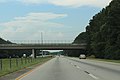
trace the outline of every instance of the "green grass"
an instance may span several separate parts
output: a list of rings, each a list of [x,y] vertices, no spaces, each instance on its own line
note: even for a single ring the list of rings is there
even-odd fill
[[[0,76],[3,76],[10,73],[17,71],[30,66],[38,64],[41,64],[53,58],[51,57],[46,57],[44,58],[38,58],[34,59],[30,58],[25,58],[27,59],[24,58],[20,59],[22,58],[17,59],[15,58],[11,59],[11,68],[10,65],[10,59],[2,59],[2,71],[0,67]],[[16,63],[17,62],[19,63]]]
[[[112,62],[116,63],[120,63],[120,60],[114,60],[102,59],[96,59],[100,61]]]
[[[120,63],[120,60],[115,60],[103,59],[92,58],[88,58],[88,59],[101,61],[109,62]]]
[[[115,60],[107,59],[103,59],[95,58],[95,56],[93,55],[90,56],[86,58],[88,59],[95,60],[108,62],[119,63],[120,63],[120,60]]]

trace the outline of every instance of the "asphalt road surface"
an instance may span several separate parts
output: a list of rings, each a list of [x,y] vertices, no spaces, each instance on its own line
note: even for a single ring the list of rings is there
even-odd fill
[[[81,60],[76,58],[61,57],[57,57],[40,66],[35,69],[34,70],[27,73],[21,76],[17,79],[15,80],[120,80],[120,64],[107,62],[97,61],[85,59],[83,60],[82,58]]]

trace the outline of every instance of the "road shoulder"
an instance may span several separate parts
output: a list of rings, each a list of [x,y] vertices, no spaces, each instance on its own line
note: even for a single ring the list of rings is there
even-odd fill
[[[18,71],[8,74],[4,76],[0,77],[0,80],[14,80],[20,76],[36,68],[37,67],[42,65],[48,61],[50,60],[48,60],[42,63],[37,64],[29,67],[27,67]],[[51,57],[50,61],[52,59]]]

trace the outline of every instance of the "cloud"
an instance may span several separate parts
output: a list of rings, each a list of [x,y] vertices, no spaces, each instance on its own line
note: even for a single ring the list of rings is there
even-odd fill
[[[37,5],[42,4],[52,4],[57,6],[70,7],[74,7],[75,8],[83,6],[89,6],[102,7],[102,8],[108,5],[112,0],[0,0],[1,3],[6,2],[16,2],[14,1],[19,2],[21,2],[25,4],[39,4]]]
[[[48,37],[54,35],[54,38],[58,37],[62,38],[63,36],[60,34],[55,34],[48,31],[55,29],[58,29],[62,27],[64,27],[64,25],[56,22],[52,22],[51,20],[54,20],[58,18],[59,20],[59,18],[63,18],[67,16],[67,14],[63,14],[47,13],[30,13],[25,16],[23,17],[15,17],[13,21],[12,21],[1,23],[0,24],[1,27],[0,28],[1,32],[0,30],[0,34],[6,38],[11,39],[16,39],[20,40],[19,39],[23,40],[26,39],[26,40],[28,39],[29,40],[34,39],[32,40],[37,39],[37,40],[40,39],[40,33],[43,32],[46,37]]]
[[[58,6],[71,7],[75,7],[88,6],[93,6],[100,7],[104,7],[109,4],[112,0],[17,0],[26,4],[49,4],[47,3],[52,4]]]
[[[50,0],[15,0],[21,2],[22,2],[26,4],[39,4],[48,2]]]
[[[22,21],[20,20],[29,21],[27,20],[31,21],[29,20],[34,21],[45,21],[53,19],[62,17],[66,17],[68,15],[64,14],[60,14],[48,13],[30,13],[25,17],[16,17],[15,20],[20,21],[18,20]]]
[[[112,0],[56,0],[52,1],[53,4],[61,6],[75,7],[87,6],[91,6],[104,7],[107,5],[108,5],[108,3]]]

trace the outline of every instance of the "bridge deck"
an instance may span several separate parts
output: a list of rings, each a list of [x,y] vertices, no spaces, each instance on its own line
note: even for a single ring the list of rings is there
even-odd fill
[[[59,44],[0,44],[0,49],[35,49],[48,50],[67,50],[70,49],[68,50],[77,49],[85,49],[85,46],[87,45],[83,44],[61,44],[57,43]]]

